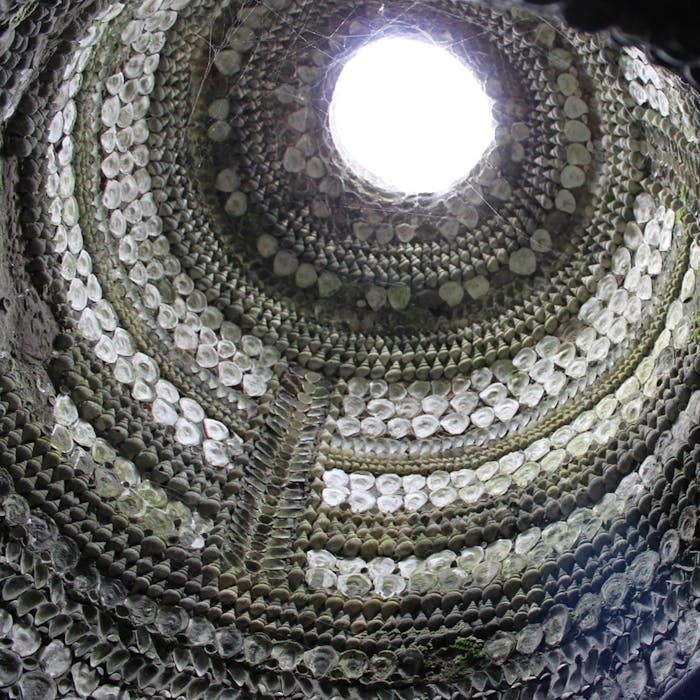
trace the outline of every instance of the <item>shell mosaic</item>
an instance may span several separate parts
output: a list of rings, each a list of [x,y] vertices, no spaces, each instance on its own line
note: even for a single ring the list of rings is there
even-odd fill
[[[0,693],[11,698],[592,698],[656,698],[700,660],[700,545],[696,534],[700,445],[698,117],[695,95],[679,76],[605,34],[574,30],[560,17],[453,0],[360,2],[178,0],[53,2],[0,2],[0,110],[4,119],[0,226],[8,252],[0,260],[1,284],[44,311],[40,319],[17,316],[15,338],[0,331]],[[368,40],[395,34],[429,36],[467,62],[494,103],[495,139],[478,165],[446,194],[402,196],[379,191],[348,170],[330,138],[327,112],[333,86],[345,59]],[[49,349],[23,355],[15,339],[39,346],[50,335]]]

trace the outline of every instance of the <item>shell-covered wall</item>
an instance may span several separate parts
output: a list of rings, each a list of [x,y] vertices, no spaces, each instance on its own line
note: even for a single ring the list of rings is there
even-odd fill
[[[658,55],[681,70],[669,72],[606,34],[576,32],[559,16],[452,0],[347,3],[342,0],[1,2],[0,10],[0,109],[3,120],[0,201],[0,694],[27,700],[62,698],[657,698],[700,659],[697,482],[700,443],[698,115],[690,68],[661,47]],[[474,170],[446,194],[404,197],[379,191],[347,170],[328,133],[328,104],[339,69],[360,45],[388,35],[419,36],[448,47],[473,69],[493,103],[495,140]],[[564,16],[594,30],[597,21],[569,5]],[[599,26],[620,18],[611,7]]]

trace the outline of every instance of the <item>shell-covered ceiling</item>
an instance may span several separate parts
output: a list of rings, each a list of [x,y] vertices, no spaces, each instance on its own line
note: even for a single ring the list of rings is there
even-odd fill
[[[607,35],[576,32],[557,16],[451,0],[408,2],[154,0],[103,2],[0,2],[0,108],[3,120],[0,375],[0,692],[12,698],[565,698],[656,698],[700,659],[697,492],[700,429],[698,161],[698,112],[692,87],[633,47],[624,48]],[[359,47],[386,35],[419,38],[446,47],[471,67],[493,104],[495,139],[475,168],[446,193],[405,196],[381,191],[348,170],[329,136],[328,106],[339,71]]]

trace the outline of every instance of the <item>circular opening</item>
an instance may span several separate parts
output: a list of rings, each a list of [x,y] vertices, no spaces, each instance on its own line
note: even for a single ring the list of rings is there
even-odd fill
[[[468,174],[495,137],[490,102],[472,71],[453,54],[444,48],[415,39],[390,37],[365,45],[348,60],[338,78],[330,106],[329,119],[332,138],[341,156],[353,172],[381,189],[409,194],[442,192]]]

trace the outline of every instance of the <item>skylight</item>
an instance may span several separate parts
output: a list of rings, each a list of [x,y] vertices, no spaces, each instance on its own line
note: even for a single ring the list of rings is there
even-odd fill
[[[469,173],[493,140],[494,130],[491,114],[491,102],[469,67],[445,48],[412,38],[387,37],[366,45],[350,58],[342,70],[336,84],[330,107],[330,129],[336,147],[351,170],[377,187],[389,191],[408,194],[443,192]]]

